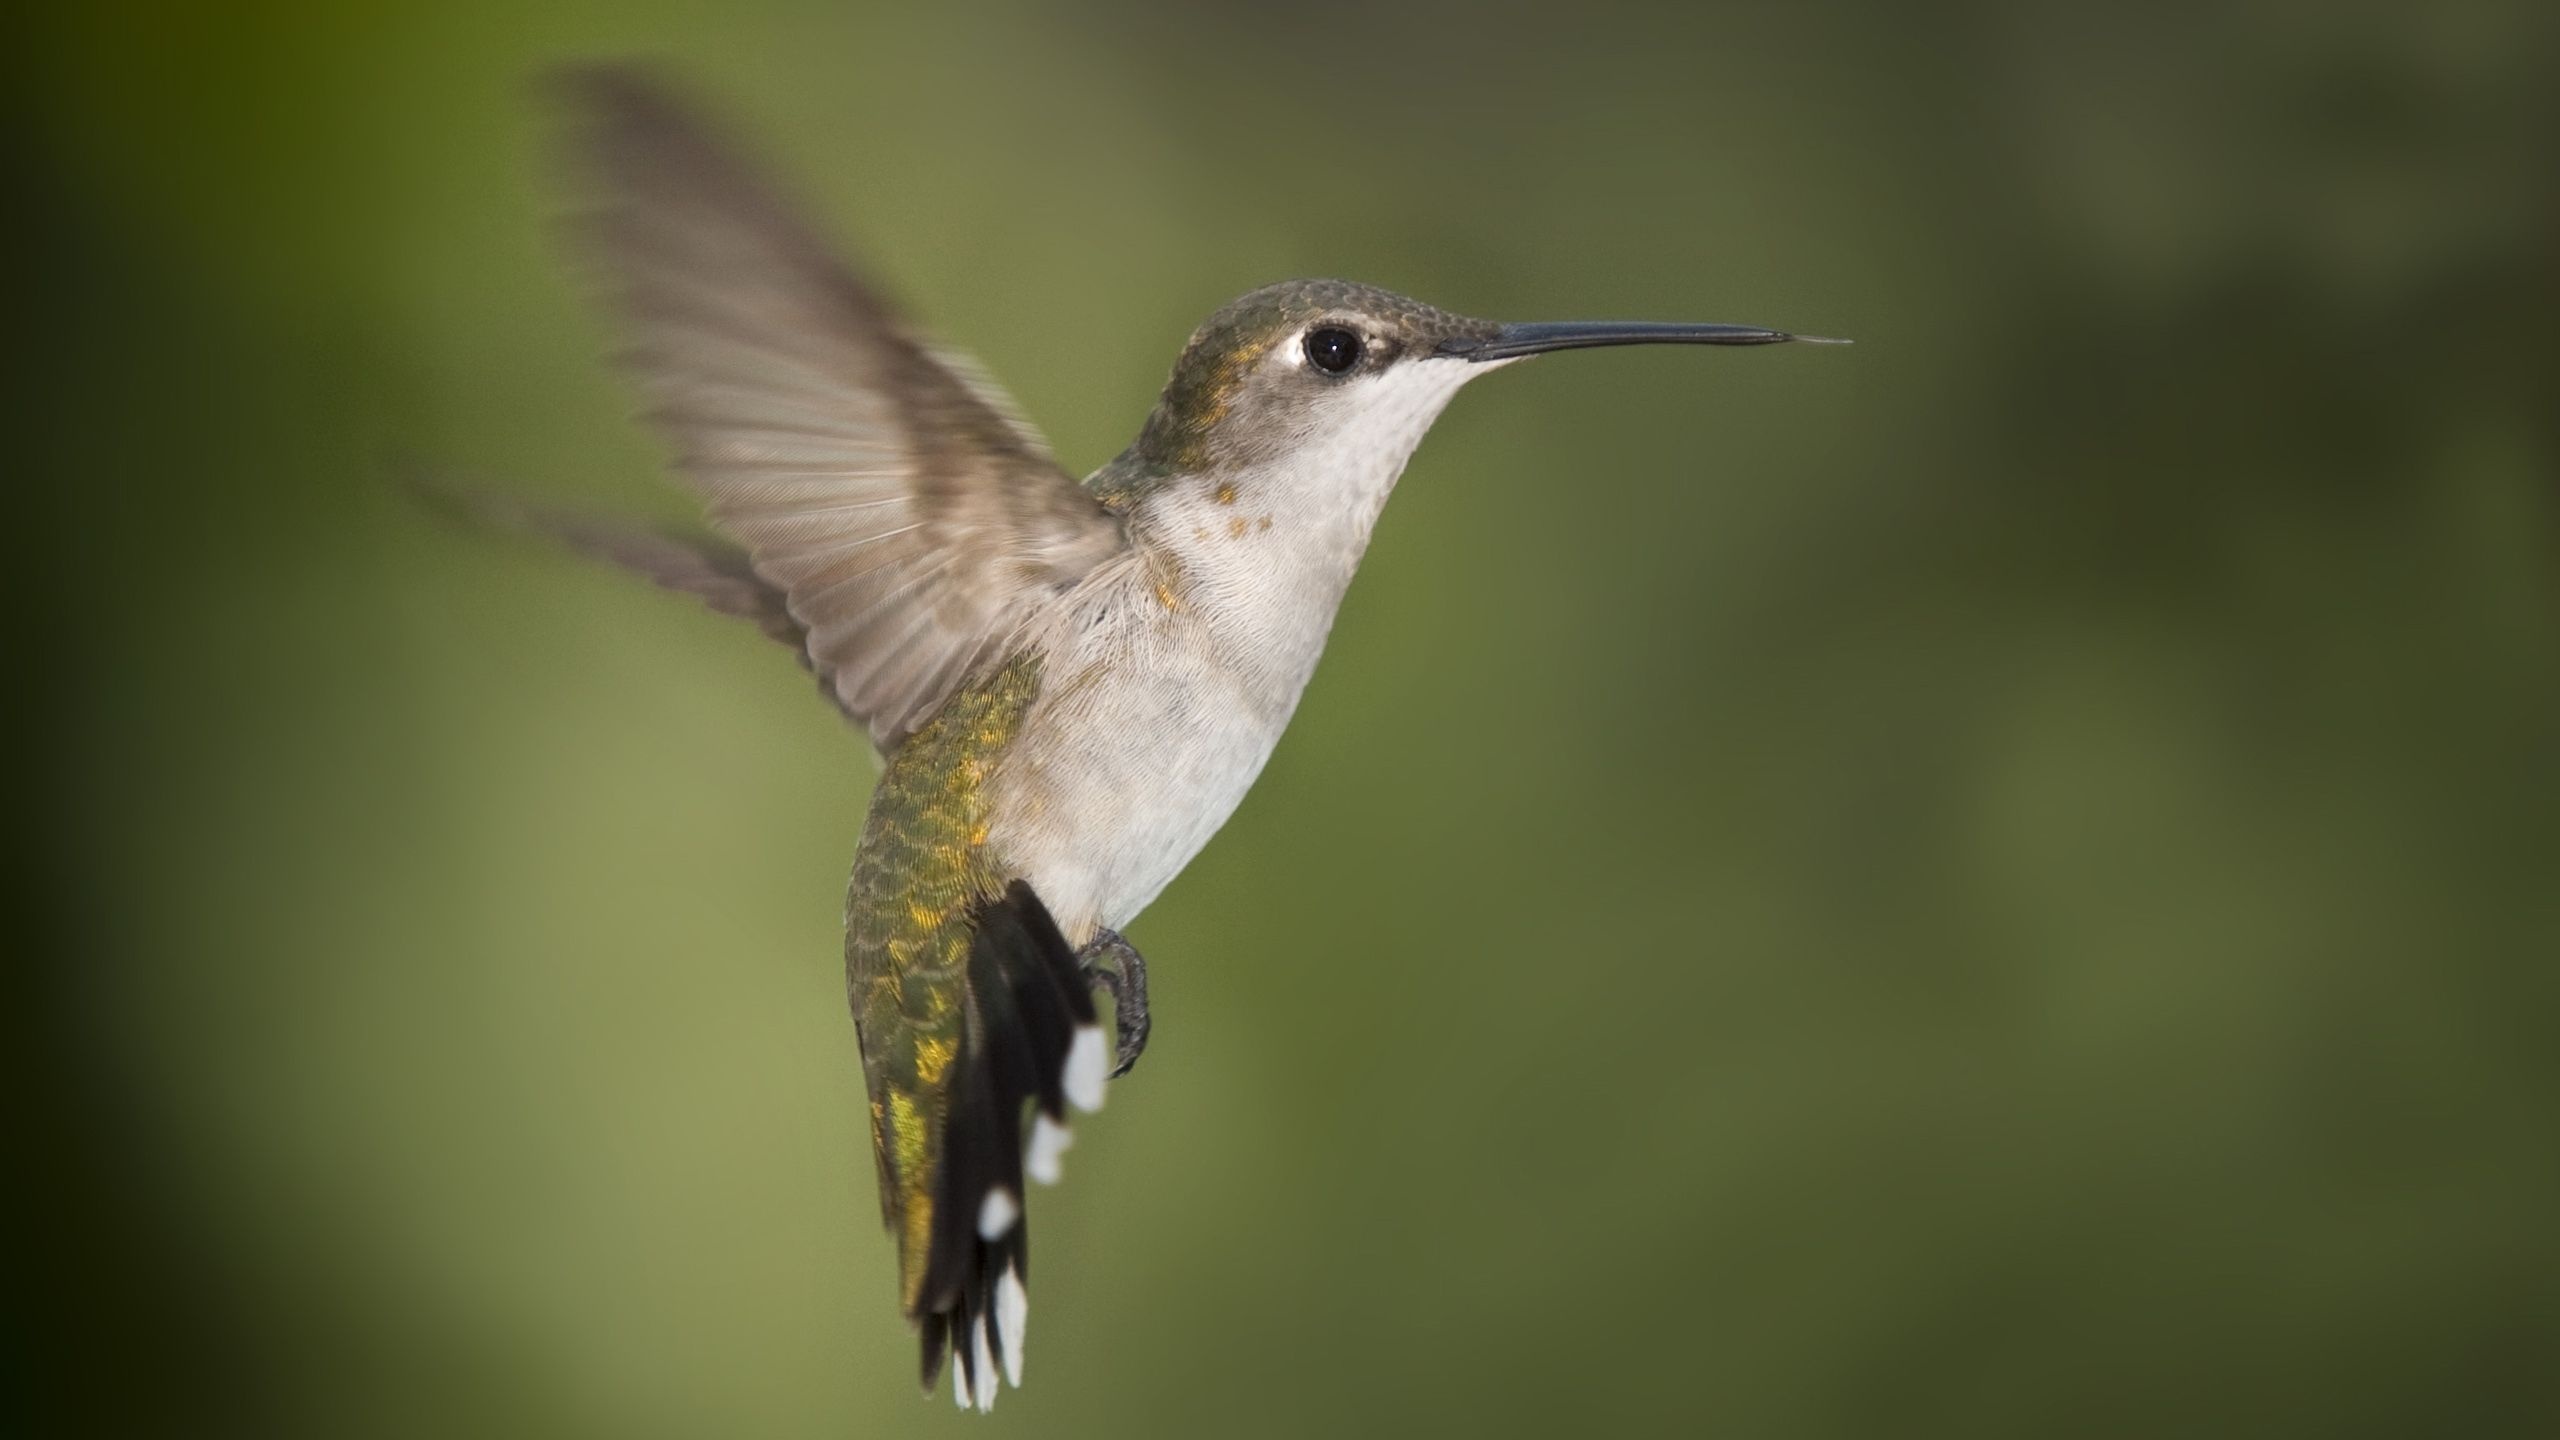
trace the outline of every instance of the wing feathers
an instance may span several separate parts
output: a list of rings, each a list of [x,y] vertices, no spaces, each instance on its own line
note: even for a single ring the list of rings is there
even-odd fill
[[[667,92],[629,71],[579,71],[562,83],[580,119],[572,158],[592,204],[572,228],[631,332],[621,360],[646,394],[649,417],[672,441],[678,470],[704,498],[710,520],[745,546],[755,574],[784,593],[812,665],[884,750],[906,736],[1032,608],[1126,547],[1118,521],[1049,458],[1046,445],[977,366],[910,333],[888,304],[841,263],[777,194]]]

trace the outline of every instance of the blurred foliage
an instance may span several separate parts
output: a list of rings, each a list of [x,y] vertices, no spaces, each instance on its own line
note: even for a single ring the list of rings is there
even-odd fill
[[[0,155],[21,194],[30,507],[20,552],[42,911],[21,1043],[31,1395],[62,1431],[362,1435],[1657,1433],[1836,1436],[2560,1434],[2560,152],[2560,13],[2545,3],[1907,6],[1867,0],[1694,7],[1285,5],[107,4],[21,16]],[[384,482],[385,457],[411,452],[553,498],[682,515],[549,245],[531,76],[553,60],[617,54],[674,64],[949,338],[980,353],[1081,466],[1125,444],[1190,325],[1233,293],[1287,274],[1348,274],[1482,315],[1712,318],[1855,336],[1853,351],[1622,352],[1550,359],[1471,390],[1407,474],[1292,734],[1231,827],[1134,931],[1156,963],[1156,1045],[1042,1196],[1029,1385],[981,1424],[919,1399],[874,1207],[837,912],[869,764],[786,658],[740,627],[564,558],[449,532]]]

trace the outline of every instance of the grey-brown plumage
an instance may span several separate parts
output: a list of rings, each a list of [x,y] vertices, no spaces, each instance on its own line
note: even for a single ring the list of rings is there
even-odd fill
[[[972,368],[925,345],[737,159],[659,89],[624,71],[582,71],[563,80],[585,122],[573,148],[588,206],[572,223],[633,337],[622,358],[649,398],[649,414],[675,441],[677,467],[703,495],[712,522],[747,546],[758,573],[785,593],[814,667],[885,748],[908,732],[1044,593],[1071,583],[1124,544],[1117,522],[1049,457],[1046,448]]]
[[[1122,1072],[1147,1034],[1143,963],[1119,933],[1207,842],[1261,771],[1307,683],[1379,512],[1418,441],[1460,386],[1515,359],[1552,350],[1637,343],[1766,344],[1796,337],[1746,326],[1493,323],[1343,280],[1288,281],[1239,297],[1195,331],[1134,444],[1080,485],[976,366],[925,341],[744,163],[663,89],[626,71],[587,71],[561,81],[578,123],[568,153],[581,204],[572,233],[632,339],[623,359],[712,523],[734,546],[524,509],[514,517],[743,618],[792,647],[885,756],[847,892],[846,976],[861,1041],[885,1221],[899,1244],[902,1305],[919,1330],[928,1385],[948,1356],[963,1405],[992,1405],[999,1372],[1019,1383],[1027,1300],[1024,1180],[1055,1178],[1070,1105],[1098,1107],[1108,1064],[1086,983],[1111,985]]]

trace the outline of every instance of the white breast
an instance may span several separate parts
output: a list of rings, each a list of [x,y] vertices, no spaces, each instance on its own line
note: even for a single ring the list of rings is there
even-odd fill
[[[1189,862],[1233,812],[1275,748],[1318,659],[1343,594],[1405,459],[1470,367],[1436,360],[1380,376],[1354,422],[1313,437],[1283,464],[1225,479],[1180,477],[1149,496],[1130,517],[1133,552],[1092,575],[1036,622],[1027,639],[1042,653],[1041,692],[990,785],[989,847],[1036,888],[1070,939],[1081,944],[1095,926],[1124,928]]]

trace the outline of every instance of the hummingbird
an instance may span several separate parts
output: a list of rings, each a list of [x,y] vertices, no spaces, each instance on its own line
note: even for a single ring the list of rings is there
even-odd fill
[[[920,1335],[922,1383],[932,1390],[948,1358],[961,1407],[991,1408],[1002,1379],[1020,1385],[1028,1304],[1026,1181],[1056,1181],[1073,1111],[1094,1111],[1150,1034],[1145,959],[1123,933],[1225,823],[1264,766],[1299,702],[1387,497],[1425,433],[1462,385],[1528,357],[1577,348],[1663,344],[1750,346],[1819,338],[1742,325],[1621,322],[1494,323],[1347,280],[1291,280],[1252,291],[1215,312],[1190,336],[1133,444],[1080,481],[976,363],[920,333],[725,136],[654,76],[598,67],[557,77],[570,117],[563,155],[579,195],[569,235],[629,342],[619,357],[717,538],[515,508],[513,517],[749,623],[790,648],[881,758],[845,897],[845,978],[864,1074],[883,1223],[897,1251],[901,1308]],[[1112,1000],[1107,1047],[1096,994]]]

